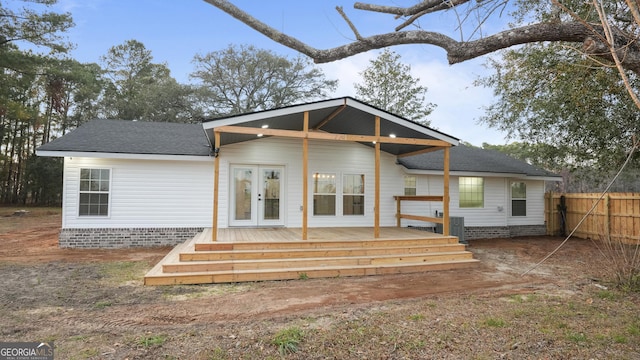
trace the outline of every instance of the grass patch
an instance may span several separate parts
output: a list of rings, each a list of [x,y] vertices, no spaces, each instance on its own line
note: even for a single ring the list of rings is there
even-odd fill
[[[107,307],[112,306],[112,303],[109,301],[100,301],[94,304],[94,308],[99,309],[103,309]]]
[[[618,344],[625,344],[629,341],[628,340],[626,336],[617,334],[612,337],[613,341]]]
[[[83,349],[79,354],[80,357],[84,359],[94,358],[100,354],[99,350],[95,348],[89,348],[87,349]]]
[[[281,355],[285,355],[291,353],[297,352],[299,348],[299,345],[302,340],[303,336],[303,331],[296,327],[291,327],[279,331],[272,340],[272,344],[276,346]]]
[[[136,342],[137,344],[148,348],[148,347],[159,346],[163,345],[166,341],[168,336],[164,335],[149,335],[151,336],[146,336],[138,338]]]
[[[146,262],[136,261],[118,261],[116,262],[108,262],[101,265],[101,272],[104,276],[104,281],[105,281],[111,284],[120,284],[132,281],[140,281],[148,270],[149,266]]]
[[[409,318],[414,321],[419,321],[424,320],[425,316],[422,314],[414,314],[409,317]]]
[[[484,322],[485,325],[489,327],[494,327],[498,328],[505,327],[506,325],[506,323],[503,319],[497,318],[490,317],[492,318],[487,318]]]
[[[309,279],[308,275],[306,274],[308,273],[302,272],[300,273],[299,274],[298,279],[301,280],[305,280]]]
[[[610,300],[612,301],[617,300],[618,297],[616,293],[609,290],[600,290],[602,291],[597,291],[599,292],[595,295],[600,299],[605,300]]]
[[[572,332],[568,332],[566,335],[566,338],[570,341],[577,343],[582,343],[587,342],[587,336],[583,333]]]

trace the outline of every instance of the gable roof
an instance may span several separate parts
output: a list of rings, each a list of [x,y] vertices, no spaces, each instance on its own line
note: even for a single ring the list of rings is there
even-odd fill
[[[92,153],[129,154],[174,155],[208,156],[210,152],[210,148],[201,124],[192,124],[115,120],[96,119],[92,120],[61,137],[39,147],[38,152],[69,152]]]
[[[303,121],[305,111],[309,113],[309,129],[313,131],[339,134],[375,136],[375,116],[380,117],[380,136],[385,137],[394,136],[398,138],[411,138],[443,141],[455,146],[459,144],[459,139],[439,131],[404,118],[350,97],[342,97],[280,108],[238,115],[206,121],[202,124],[212,144],[214,139],[213,132],[215,128],[225,126],[239,126],[247,128],[259,129],[266,127],[273,129],[296,131],[303,131]],[[396,155],[423,150],[432,146],[403,143],[385,143],[381,141],[381,151]],[[222,133],[221,144],[214,147],[256,139],[256,134]],[[373,146],[372,141],[363,141],[359,143],[369,146]]]
[[[507,174],[520,175],[530,177],[548,178],[550,180],[561,180],[561,177],[553,173],[529,164],[523,161],[494,150],[489,150],[461,145],[450,148],[450,172],[484,173]],[[441,172],[444,168],[444,152],[438,151],[398,159],[398,163],[408,169],[417,170],[436,171]]]

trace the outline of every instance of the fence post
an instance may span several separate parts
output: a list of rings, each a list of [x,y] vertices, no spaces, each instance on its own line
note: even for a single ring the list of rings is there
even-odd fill
[[[611,223],[610,218],[611,214],[610,209],[610,195],[607,193],[604,200],[605,212],[605,220],[604,218],[605,224],[605,236],[606,236],[605,240],[609,240],[611,235]]]

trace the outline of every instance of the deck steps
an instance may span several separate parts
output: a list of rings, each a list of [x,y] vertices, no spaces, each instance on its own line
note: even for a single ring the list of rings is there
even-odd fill
[[[465,250],[465,245],[457,243],[457,238],[448,236],[431,236],[423,238],[335,240],[226,242],[222,241],[211,243],[209,234],[205,231],[192,239],[177,246],[145,276],[145,285],[197,284],[335,277],[395,274],[457,269],[471,267],[479,263],[470,252]]]

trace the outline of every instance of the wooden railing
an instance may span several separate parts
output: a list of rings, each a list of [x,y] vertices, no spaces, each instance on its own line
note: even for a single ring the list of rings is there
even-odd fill
[[[444,224],[449,224],[448,212],[444,212],[442,217],[435,217],[406,214],[402,214],[402,201],[419,201],[440,202],[444,202],[444,196],[424,195],[405,195],[401,196],[394,196],[397,206],[396,215],[397,223],[397,227],[401,227],[401,220],[405,219],[421,221],[435,223],[443,225],[443,235],[449,235],[449,226],[444,226]]]

